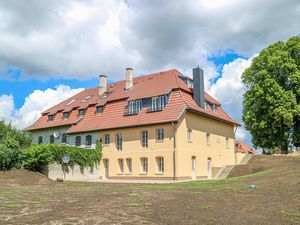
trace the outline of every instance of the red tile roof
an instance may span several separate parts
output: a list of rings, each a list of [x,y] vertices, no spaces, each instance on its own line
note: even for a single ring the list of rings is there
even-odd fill
[[[245,143],[241,141],[236,141],[236,145],[235,148],[236,152],[244,153],[248,153],[256,155],[258,155],[258,153]]]
[[[200,114],[235,125],[239,125],[239,123],[228,116],[223,110],[220,103],[205,92],[205,100],[218,106],[218,112],[213,112],[210,108],[206,109],[200,108],[194,101],[192,95],[192,89],[189,88],[180,77],[182,74],[176,69],[166,71],[134,78],[133,83],[133,88],[129,90],[125,90],[125,81],[116,82],[108,85],[107,92],[99,96],[98,93],[98,87],[85,90],[51,108],[43,112],[41,118],[25,130],[29,130],[27,131],[50,127],[66,125],[73,125],[67,132],[72,133],[92,131],[106,129],[162,123],[177,121],[185,110],[191,110]],[[128,116],[124,115],[127,104],[127,101],[146,98],[165,94],[170,94],[169,100],[167,106],[163,111],[155,112],[147,112],[147,108],[143,108],[139,114]],[[78,109],[87,109],[83,118],[77,118]],[[96,106],[105,106],[103,113],[95,114]],[[62,119],[62,112],[70,112],[70,119]],[[49,114],[55,114],[54,121],[49,122],[47,119]],[[66,105],[74,99],[77,99],[71,105]],[[87,96],[91,96],[89,99],[84,100]]]

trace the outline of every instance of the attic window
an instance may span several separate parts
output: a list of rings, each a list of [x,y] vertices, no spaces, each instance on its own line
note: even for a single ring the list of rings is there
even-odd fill
[[[69,103],[65,104],[68,106],[75,102],[77,99],[75,99],[71,100]]]
[[[48,115],[48,121],[53,121],[54,119],[54,115]]]
[[[104,113],[103,112],[103,106],[97,106],[96,109],[96,114]]]
[[[69,112],[64,112],[63,115],[63,119],[68,119],[69,117]]]
[[[110,88],[114,87],[116,84],[114,83],[112,84],[111,84]]]
[[[87,96],[80,102],[82,103],[86,102],[86,101],[92,97],[93,96]]]
[[[85,116],[84,115],[84,109],[80,109],[78,112],[78,116],[81,117]]]

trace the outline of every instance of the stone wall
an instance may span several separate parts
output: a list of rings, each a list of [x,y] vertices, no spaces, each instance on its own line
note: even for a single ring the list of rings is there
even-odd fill
[[[48,178],[53,180],[62,179],[65,181],[100,181],[101,177],[100,176],[100,167],[98,164],[94,169],[92,173],[89,168],[85,168],[82,173],[79,165],[74,165],[74,167],[73,168],[69,167],[62,169],[62,168],[61,164],[55,163],[49,165],[45,168],[43,172]]]

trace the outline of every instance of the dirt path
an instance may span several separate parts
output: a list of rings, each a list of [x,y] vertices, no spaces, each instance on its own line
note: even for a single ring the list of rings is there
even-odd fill
[[[236,224],[240,225],[247,224],[300,224],[300,157],[254,157],[248,166],[232,170],[231,176],[240,175],[251,172],[262,171],[262,172],[242,177],[235,177],[223,180],[217,180],[170,184],[120,184],[98,183],[81,183],[77,182],[63,183],[54,182],[37,173],[17,170],[4,173],[0,173],[0,224],[111,224],[220,224]],[[247,188],[251,184],[256,185],[256,189]]]

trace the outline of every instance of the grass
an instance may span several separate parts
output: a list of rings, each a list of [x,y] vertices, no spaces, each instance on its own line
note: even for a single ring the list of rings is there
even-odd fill
[[[286,215],[292,216],[300,218],[300,211],[298,212],[288,212],[283,210],[283,211],[280,212]]]

